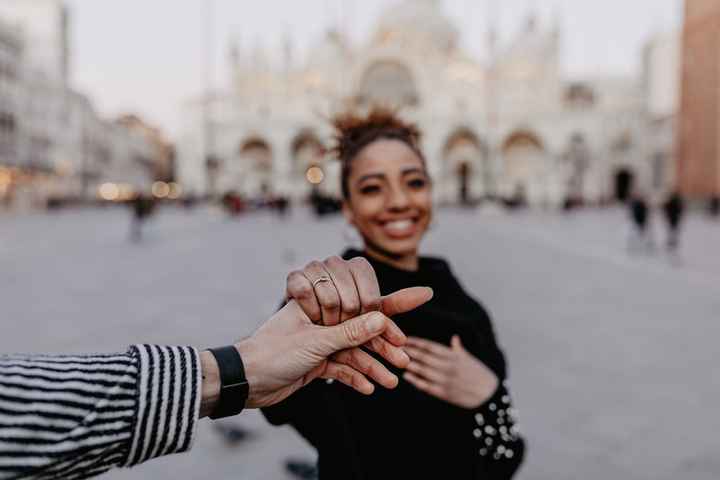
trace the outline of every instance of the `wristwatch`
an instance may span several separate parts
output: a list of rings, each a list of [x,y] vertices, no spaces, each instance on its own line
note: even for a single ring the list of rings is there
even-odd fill
[[[209,350],[215,358],[218,365],[221,384],[219,399],[213,411],[209,416],[213,420],[236,415],[240,413],[244,408],[249,395],[249,385],[247,380],[243,363],[239,351],[233,346],[225,346],[227,347],[214,348]]]

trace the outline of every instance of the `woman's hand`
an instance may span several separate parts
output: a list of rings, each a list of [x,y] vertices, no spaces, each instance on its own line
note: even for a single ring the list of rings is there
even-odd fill
[[[409,337],[404,350],[409,354],[411,361],[403,378],[420,390],[457,406],[469,409],[477,408],[487,401],[495,392],[499,383],[497,376],[479,360],[462,346],[459,336],[455,334],[452,338],[450,347],[425,339],[414,337]]]

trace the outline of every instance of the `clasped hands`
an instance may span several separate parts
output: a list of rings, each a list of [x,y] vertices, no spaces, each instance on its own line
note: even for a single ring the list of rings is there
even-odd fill
[[[336,257],[331,257],[323,262],[311,262],[301,271],[291,272],[287,282],[287,298],[295,300],[313,323],[328,326],[336,325],[363,313],[378,310],[388,317],[411,310],[432,299],[432,290],[425,288],[412,288],[398,291],[386,297],[381,297],[375,273],[368,261],[361,257],[346,261]],[[373,339],[364,346],[377,353],[397,368],[408,369],[402,377],[420,390],[460,407],[470,409],[479,407],[493,395],[499,384],[497,376],[484,364],[464,348],[458,335],[453,336],[449,347],[426,339],[411,337],[407,339],[392,321],[388,320],[388,329],[384,335]],[[325,376],[336,379],[366,394],[372,393],[374,387],[365,376],[388,388],[396,387],[398,379],[379,362],[358,347],[334,355]]]
[[[371,394],[375,388],[371,380],[386,388],[394,388],[400,380],[379,361],[362,348],[375,352],[390,364],[400,369],[408,369],[403,378],[419,389],[459,406],[473,408],[483,403],[496,389],[497,379],[491,371],[459,345],[459,338],[448,352],[447,347],[422,339],[408,338],[389,317],[412,310],[430,300],[434,294],[430,288],[422,287],[407,288],[382,297],[374,270],[364,257],[346,261],[338,257],[332,257],[322,262],[312,262],[301,271],[292,272],[287,279],[287,304],[250,336],[234,344],[243,359],[249,387],[248,408],[265,407],[281,401],[312,381],[319,378],[336,380],[364,394]],[[219,396],[219,381],[217,365],[209,352],[202,352],[201,357],[203,377],[201,417],[211,412]]]

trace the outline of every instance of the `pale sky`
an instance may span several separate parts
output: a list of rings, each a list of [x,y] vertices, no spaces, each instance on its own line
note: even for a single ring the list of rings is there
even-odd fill
[[[229,41],[236,38],[247,52],[259,44],[279,59],[284,37],[289,36],[295,45],[296,61],[301,60],[308,46],[318,41],[328,27],[339,26],[357,42],[367,38],[381,12],[398,0],[66,0],[71,9],[72,81],[76,87],[91,97],[99,111],[106,116],[135,111],[173,136],[178,134],[180,105],[204,90],[208,6],[213,6],[214,38],[212,42],[215,87],[227,85],[227,54]],[[559,17],[562,28],[563,66],[568,75],[605,74],[627,74],[639,71],[642,46],[652,33],[679,29],[682,21],[682,0],[442,0],[444,10],[459,28],[463,46],[479,59],[483,59],[490,6],[495,5],[500,38],[506,42],[524,25],[530,11],[537,12],[541,20],[549,24]]]

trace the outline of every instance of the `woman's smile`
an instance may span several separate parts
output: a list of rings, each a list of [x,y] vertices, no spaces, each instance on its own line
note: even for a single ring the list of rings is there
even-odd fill
[[[376,222],[382,229],[385,235],[394,239],[405,239],[414,236],[417,232],[418,216],[408,217],[410,218],[387,220],[379,220]]]

